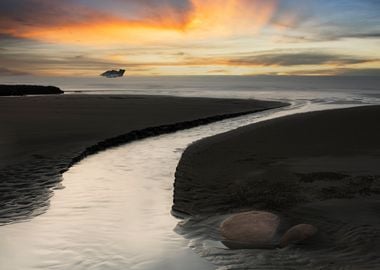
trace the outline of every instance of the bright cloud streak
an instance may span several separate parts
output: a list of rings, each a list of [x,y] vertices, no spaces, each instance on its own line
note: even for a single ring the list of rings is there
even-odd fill
[[[147,10],[142,19],[134,20],[126,19],[108,14],[103,14],[97,11],[92,12],[83,8],[78,9],[87,14],[82,21],[77,21],[65,23],[61,22],[57,24],[32,25],[13,27],[3,30],[4,33],[23,38],[35,39],[43,41],[62,43],[99,44],[141,43],[153,41],[172,39],[189,39],[214,36],[224,36],[248,33],[256,33],[269,22],[276,9],[276,0],[263,1],[257,0],[193,0],[191,4],[192,8],[180,14],[168,6],[162,7],[159,11],[159,15],[153,11]],[[2,22],[6,25],[11,25],[11,23]]]
[[[187,26],[188,29],[196,31],[202,31],[209,34],[230,35],[228,34],[256,33],[263,27],[269,23],[276,9],[277,1],[273,0],[262,1],[258,0],[226,0],[222,1],[204,0],[193,0],[194,11],[190,21]]]

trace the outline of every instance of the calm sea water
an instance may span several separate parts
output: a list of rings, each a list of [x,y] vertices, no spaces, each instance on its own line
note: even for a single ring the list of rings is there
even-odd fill
[[[314,269],[350,269],[353,264],[360,268],[351,269],[377,269],[380,264],[378,257],[368,249],[367,243],[360,240],[362,236],[369,235],[369,228],[345,223],[343,218],[335,217],[332,221],[314,220],[321,230],[326,230],[339,240],[348,239],[342,245],[319,247],[313,250],[287,249],[279,250],[231,251],[224,247],[218,238],[212,237],[217,229],[218,216],[198,217],[181,222],[170,215],[172,200],[174,173],[182,152],[191,142],[260,121],[296,113],[369,104],[380,104],[379,78],[362,78],[232,77],[165,77],[156,78],[128,77],[114,80],[99,78],[90,79],[58,78],[15,78],[0,78],[2,83],[28,83],[57,85],[72,94],[82,93],[93,94],[105,93],[116,94],[144,94],[271,99],[291,101],[290,107],[249,115],[179,132],[138,141],[94,155],[80,162],[63,175],[63,181],[54,192],[47,212],[28,221],[0,226],[0,269],[14,270],[41,269],[138,269],[142,270],[165,269],[250,269]],[[300,214],[312,218],[314,212],[308,209]],[[337,260],[337,265],[325,265],[327,260]],[[371,230],[370,238],[374,239],[380,235]]]
[[[287,77],[273,76],[179,76],[157,77],[126,77],[111,79],[100,77],[86,78],[13,76],[14,77],[0,77],[0,83],[8,83],[13,84],[20,83],[31,84],[54,85],[59,87],[69,93],[106,94],[127,94],[160,95],[188,96],[205,97],[213,97],[254,98],[284,100],[304,99],[304,100],[327,99],[334,101],[345,101],[348,99],[355,100],[358,96],[361,101],[364,97],[369,100],[375,98],[380,98],[380,77],[297,77],[291,76]]]

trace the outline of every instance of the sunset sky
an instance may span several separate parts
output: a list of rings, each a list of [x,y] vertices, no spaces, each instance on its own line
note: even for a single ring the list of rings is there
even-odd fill
[[[380,75],[380,1],[376,0],[106,0],[0,0],[0,76],[18,75],[87,76],[96,76],[104,70],[124,67],[129,75],[254,75],[258,74],[275,75]]]

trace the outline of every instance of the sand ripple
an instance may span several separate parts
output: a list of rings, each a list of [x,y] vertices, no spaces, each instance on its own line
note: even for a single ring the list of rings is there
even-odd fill
[[[20,164],[4,168],[0,170],[0,226],[11,223],[31,218],[45,212],[49,206],[49,199],[52,195],[53,188],[61,188],[61,179],[62,175],[59,172],[60,162],[54,162],[51,160],[42,157],[26,164]]]
[[[304,269],[316,270],[323,269],[339,270],[370,269],[380,269],[380,225],[380,218],[378,214],[380,209],[380,197],[372,197],[367,199],[341,200],[332,200],[306,205],[293,210],[283,217],[287,224],[291,224],[303,222],[312,224],[318,227],[320,231],[319,235],[307,243],[290,246],[284,249],[266,250],[229,250],[220,243],[221,237],[217,229],[221,222],[226,216],[201,217],[199,216],[183,222],[177,226],[176,231],[191,240],[193,250],[200,255],[211,261],[221,269]]]

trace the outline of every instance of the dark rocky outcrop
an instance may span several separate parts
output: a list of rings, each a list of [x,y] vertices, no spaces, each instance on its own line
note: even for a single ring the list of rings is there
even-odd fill
[[[59,94],[63,94],[64,92],[59,88],[54,86],[50,86],[28,85],[0,85],[0,96],[13,96],[34,95],[46,95]]]

